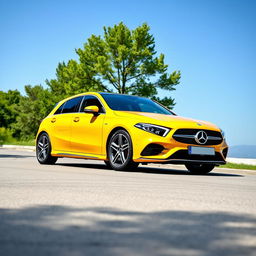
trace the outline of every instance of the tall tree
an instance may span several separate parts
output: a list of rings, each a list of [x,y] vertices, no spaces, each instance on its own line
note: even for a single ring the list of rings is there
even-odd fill
[[[131,30],[121,22],[113,27],[104,27],[104,32],[103,36],[92,35],[84,45],[84,47],[76,50],[80,61],[71,60],[66,64],[61,62],[56,71],[56,79],[46,81],[55,94],[67,96],[84,91],[101,91],[123,93],[149,97],[159,101],[170,108],[175,104],[174,100],[169,94],[161,100],[157,95],[159,89],[169,91],[175,90],[175,86],[179,83],[180,75],[179,70],[168,74],[168,66],[164,61],[164,54],[157,55],[155,48],[155,41],[153,35],[149,32],[150,28],[147,24],[143,24],[135,29]]]

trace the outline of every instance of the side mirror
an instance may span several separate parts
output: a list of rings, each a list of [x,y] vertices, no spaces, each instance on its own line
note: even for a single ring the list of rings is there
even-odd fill
[[[93,105],[94,106],[88,106],[84,108],[84,112],[87,113],[98,114],[99,112],[99,108],[97,106]]]

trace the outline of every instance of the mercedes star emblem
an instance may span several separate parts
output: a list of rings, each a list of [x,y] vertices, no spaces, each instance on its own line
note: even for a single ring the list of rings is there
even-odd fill
[[[207,142],[208,138],[208,137],[205,131],[200,131],[196,133],[195,137],[195,141],[199,144],[205,144]]]

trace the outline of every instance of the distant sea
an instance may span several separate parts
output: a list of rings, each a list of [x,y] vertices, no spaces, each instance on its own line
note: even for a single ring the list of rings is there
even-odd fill
[[[228,157],[243,158],[255,158],[256,160],[256,145],[235,145],[237,146],[232,146],[229,148]]]

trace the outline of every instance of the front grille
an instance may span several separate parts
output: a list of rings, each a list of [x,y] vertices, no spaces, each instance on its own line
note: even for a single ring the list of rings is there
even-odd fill
[[[179,129],[174,133],[173,138],[177,141],[183,143],[190,144],[201,145],[195,141],[195,134],[196,136],[197,132],[202,131],[206,132],[208,139],[206,143],[202,145],[217,145],[222,143],[223,139],[222,135],[220,132],[216,131],[201,129]]]
[[[177,160],[187,160],[210,161],[224,161],[223,158],[219,152],[215,152],[215,155],[190,155],[187,150],[179,150],[169,157],[168,159]]]

